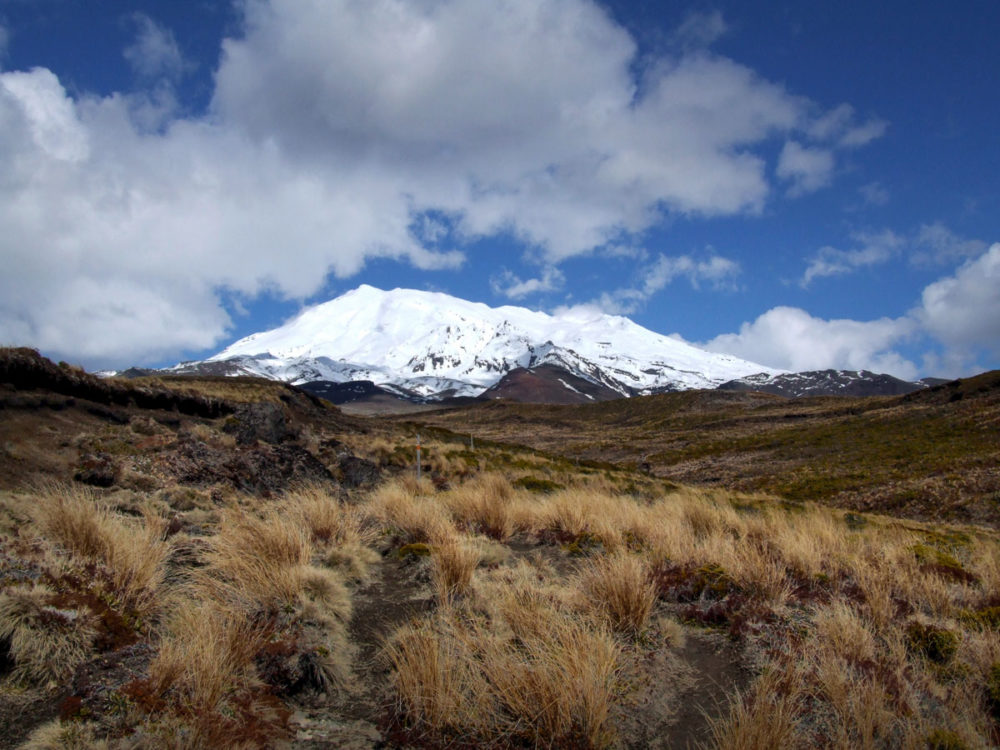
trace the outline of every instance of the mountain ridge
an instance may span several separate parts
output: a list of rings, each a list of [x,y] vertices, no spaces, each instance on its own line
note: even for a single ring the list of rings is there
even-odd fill
[[[868,371],[826,370],[791,373],[726,355],[704,351],[676,338],[647,330],[625,317],[604,314],[594,308],[578,307],[551,314],[513,306],[491,307],[441,293],[404,289],[384,291],[366,284],[333,299],[307,308],[281,326],[241,338],[206,360],[185,362],[159,372],[178,375],[254,376],[301,385],[316,383],[336,401],[341,395],[329,385],[369,382],[385,393],[378,398],[418,402],[499,397],[557,403],[626,397],[692,389],[755,390],[790,397],[817,395],[871,396],[903,394],[935,384],[935,379],[911,382]],[[126,377],[157,373],[132,367],[120,374]]]
[[[937,378],[926,378],[915,381],[906,381],[887,374],[863,370],[858,371],[831,369],[774,374],[760,373],[729,381],[718,386],[719,390],[740,391],[756,391],[793,398],[813,396],[854,396],[858,397],[902,395],[938,385],[948,381]]]
[[[775,374],[781,371],[724,354],[706,352],[677,339],[647,330],[625,317],[608,315],[584,306],[552,314],[511,306],[492,307],[441,293],[402,289],[386,291],[363,285],[332,300],[307,308],[284,325],[244,337],[202,362],[183,363],[170,370],[176,373],[248,374],[297,383],[323,380],[333,382],[368,380],[383,388],[424,398],[479,396],[513,369],[551,365],[624,396],[697,388],[712,388],[728,380],[761,372]]]

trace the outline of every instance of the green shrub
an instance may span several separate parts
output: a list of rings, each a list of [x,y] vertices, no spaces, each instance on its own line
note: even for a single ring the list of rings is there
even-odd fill
[[[401,546],[397,552],[397,557],[402,560],[411,557],[415,558],[420,557],[427,557],[431,555],[431,546],[425,543],[411,543]]]
[[[918,654],[937,664],[945,664],[951,660],[958,648],[959,640],[957,635],[946,629],[914,622],[907,627],[907,646],[910,653]]]
[[[564,486],[556,482],[549,480],[532,476],[523,476],[512,483],[514,487],[537,493],[549,494],[559,490],[564,489]]]
[[[996,720],[1000,721],[1000,661],[993,664],[987,676],[986,689],[986,694],[987,704],[992,715]]]
[[[992,606],[977,610],[964,610],[958,617],[964,624],[981,629],[1000,629],[1000,606]]]
[[[935,729],[927,736],[927,746],[928,750],[969,750],[969,747],[958,734],[950,730],[942,729]]]

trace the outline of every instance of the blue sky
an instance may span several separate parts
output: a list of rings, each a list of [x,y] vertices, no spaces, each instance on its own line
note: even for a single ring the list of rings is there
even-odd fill
[[[590,304],[710,349],[786,369],[869,368],[905,376],[968,374],[1000,366],[1000,84],[1000,5],[995,2],[680,3],[568,0],[383,0],[152,1],[0,0],[0,344],[24,344],[92,368],[171,363],[213,353],[240,336],[279,324],[300,309],[363,284],[444,291],[471,300],[548,310]]]

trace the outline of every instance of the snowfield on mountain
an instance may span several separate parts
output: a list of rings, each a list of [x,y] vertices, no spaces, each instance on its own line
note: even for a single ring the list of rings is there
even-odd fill
[[[650,331],[624,317],[608,315],[591,308],[578,307],[552,315],[512,306],[493,308],[440,293],[400,289],[385,291],[364,285],[333,300],[309,308],[279,328],[246,336],[203,363],[186,363],[175,369],[220,366],[228,374],[249,374],[290,382],[366,380],[425,397],[478,395],[514,368],[551,364],[626,396],[673,390],[713,388],[726,381],[758,373],[776,374],[777,370],[727,355],[707,352],[679,340]]]

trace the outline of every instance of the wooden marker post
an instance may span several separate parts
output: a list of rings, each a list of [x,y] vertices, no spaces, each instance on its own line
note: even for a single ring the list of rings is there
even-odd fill
[[[420,435],[417,433],[416,449],[417,471],[416,469],[417,478],[418,483],[421,478],[421,442]]]

